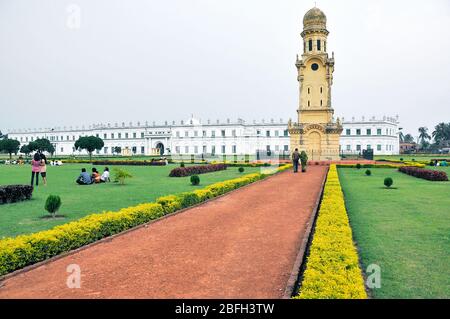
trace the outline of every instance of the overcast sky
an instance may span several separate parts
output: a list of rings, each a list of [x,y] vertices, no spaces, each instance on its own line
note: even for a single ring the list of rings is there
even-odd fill
[[[49,127],[69,125],[88,125],[92,123],[185,120],[192,114],[201,119],[281,119],[295,118],[298,101],[298,83],[296,79],[295,56],[302,51],[301,35],[303,14],[314,5],[314,1],[292,0],[121,0],[0,0],[0,129]],[[417,126],[428,126],[431,131],[436,123],[450,120],[450,0],[420,0],[319,0],[316,5],[327,14],[329,35],[327,49],[335,52],[335,69],[332,102],[337,117],[399,116],[405,131],[417,135]]]

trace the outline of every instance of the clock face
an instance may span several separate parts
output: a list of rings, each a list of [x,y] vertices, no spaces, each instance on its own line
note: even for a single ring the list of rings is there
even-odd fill
[[[317,63],[313,63],[311,66],[311,69],[314,71],[318,70],[319,66]]]

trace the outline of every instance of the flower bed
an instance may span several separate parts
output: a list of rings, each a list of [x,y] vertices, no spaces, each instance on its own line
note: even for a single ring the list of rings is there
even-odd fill
[[[208,173],[216,171],[224,170],[228,167],[227,166],[226,164],[210,164],[206,165],[199,165],[193,166],[179,167],[172,169],[169,175],[171,177],[181,177],[190,176],[196,174],[201,174]]]
[[[434,170],[411,167],[404,166],[397,169],[401,172],[415,177],[424,179],[432,181],[448,181],[448,177],[446,173],[447,172]]]
[[[397,164],[360,164],[361,169],[362,168],[398,168],[404,166],[418,167],[421,168],[425,167],[425,164],[423,164],[415,162],[400,162]],[[356,168],[358,164],[336,164],[337,168]]]
[[[317,299],[334,298],[357,299],[367,298],[364,282],[359,264],[357,252],[352,239],[352,232],[350,227],[343,196],[337,172],[336,165],[332,164],[328,173],[314,234],[299,294],[296,298],[304,299],[319,298]]]
[[[0,186],[0,204],[13,203],[19,201],[27,200],[31,199],[33,190],[33,187],[29,185],[8,185],[4,186]]]
[[[239,178],[213,184],[198,190],[158,198],[155,203],[147,203],[122,209],[116,212],[111,211],[90,215],[78,220],[43,231],[27,235],[21,235],[14,238],[7,238],[0,240],[0,276],[71,250],[75,249],[104,238],[156,219],[179,210],[202,202],[269,176],[270,175],[257,173],[245,175]],[[293,165],[286,165],[278,168],[277,172],[289,169]]]

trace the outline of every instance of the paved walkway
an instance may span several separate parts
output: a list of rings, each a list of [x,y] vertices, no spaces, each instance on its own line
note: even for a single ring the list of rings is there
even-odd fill
[[[320,187],[326,172],[326,166],[310,166],[307,173],[294,174],[290,171],[282,173],[199,206],[128,233],[7,279],[0,284],[0,298],[281,298],[283,294],[299,249],[305,229],[320,191]],[[81,271],[81,288],[68,288],[66,267],[71,264],[79,264]]]

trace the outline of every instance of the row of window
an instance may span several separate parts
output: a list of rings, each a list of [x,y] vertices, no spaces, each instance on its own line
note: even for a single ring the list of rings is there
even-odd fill
[[[385,131],[385,135],[392,135],[394,131],[393,130],[393,129],[386,128]],[[366,135],[372,135],[372,129],[369,128],[365,130]],[[376,135],[382,135],[382,130],[381,128],[377,128],[376,131]],[[362,130],[360,129],[355,129],[355,135],[361,135]],[[352,129],[346,129],[346,135],[352,135]]]
[[[387,151],[392,151],[394,150],[394,146],[392,145],[385,145],[386,152]],[[355,151],[361,151],[362,149],[362,145],[358,144],[357,143]],[[382,151],[382,146],[381,144],[377,144],[376,146],[376,150],[378,151]],[[346,145],[345,151],[353,151],[351,145]],[[365,149],[368,150],[372,149],[372,145],[371,144],[367,144]]]
[[[180,146],[176,146],[175,149],[175,153],[178,154],[199,154],[200,148],[199,146],[186,146],[182,147]],[[209,150],[206,145],[203,145],[201,149],[202,154],[206,154],[210,153],[212,154],[216,154],[216,146],[214,145],[211,146]],[[287,152],[289,151],[289,146],[287,145],[280,146],[275,144],[274,149],[275,152],[280,152],[281,150]],[[220,149],[218,148],[221,152],[221,154],[226,154],[227,152],[230,148],[225,145],[221,145]],[[231,145],[231,153],[235,154],[239,151],[236,145]],[[268,151],[272,151],[271,146],[267,144],[266,149]]]
[[[283,136],[287,137],[288,135],[288,130],[281,131],[275,130],[272,136],[272,133],[270,130],[266,130],[265,135],[266,137],[270,137],[274,136],[276,137]],[[176,131],[176,136],[177,138],[188,137],[199,137],[200,132],[198,131],[193,131],[193,135],[190,135],[189,131],[184,131],[184,136],[181,131]],[[221,130],[220,132],[220,136],[223,137],[227,137],[226,130]],[[210,133],[209,137],[214,138],[216,137],[216,131],[212,130]],[[204,137],[208,137],[207,131],[205,130],[204,129],[201,133],[203,138]],[[231,133],[231,137],[237,137],[237,135],[236,130],[232,130]],[[262,133],[261,130],[257,130],[257,136],[261,136]]]
[[[327,52],[326,51],[326,41],[323,41],[319,39],[318,39],[315,41],[316,45],[316,49],[317,51],[321,51],[322,49],[322,42],[323,44],[323,51]],[[307,43],[308,43],[308,51],[313,51],[313,47],[314,41],[311,39],[309,39]],[[304,52],[306,52],[306,42],[304,42]]]

